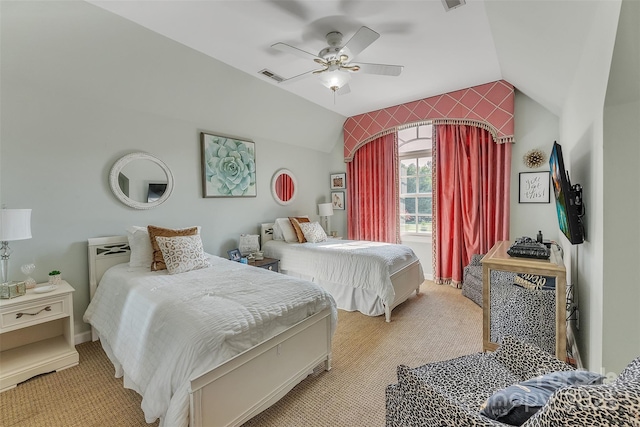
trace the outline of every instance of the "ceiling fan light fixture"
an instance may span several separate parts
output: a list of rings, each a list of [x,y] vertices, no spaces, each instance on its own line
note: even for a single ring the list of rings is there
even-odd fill
[[[349,82],[350,78],[351,78],[350,74],[339,70],[330,71],[318,74],[318,76],[323,85],[329,88],[335,92]]]

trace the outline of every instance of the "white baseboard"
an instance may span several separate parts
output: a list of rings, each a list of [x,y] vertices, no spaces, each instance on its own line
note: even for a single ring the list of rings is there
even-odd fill
[[[92,335],[90,330],[75,335],[74,338],[74,345],[82,344],[82,343],[91,341]]]
[[[568,349],[572,356],[575,360],[576,366],[579,369],[585,369],[585,368],[582,362],[577,344],[574,333],[572,323],[568,321],[567,328],[567,339]]]

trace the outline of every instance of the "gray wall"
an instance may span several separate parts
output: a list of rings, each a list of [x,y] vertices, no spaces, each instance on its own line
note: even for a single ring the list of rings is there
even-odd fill
[[[583,186],[586,238],[582,245],[572,245],[561,234],[560,239],[564,249],[568,283],[574,286],[579,312],[579,328],[575,333],[584,365],[590,370],[608,372],[614,370],[613,366],[603,364],[603,325],[607,316],[616,315],[624,319],[634,316],[627,312],[603,313],[603,290],[605,286],[603,274],[604,245],[605,241],[604,218],[615,207],[604,205],[603,160],[605,149],[605,139],[603,135],[603,113],[620,9],[620,2],[597,2],[600,25],[593,27],[581,56],[580,65],[574,79],[560,117],[560,142],[563,148],[564,162],[573,183],[579,183]],[[627,347],[626,341],[618,341],[616,345],[616,351]],[[636,283],[626,283],[623,287],[633,287]]]
[[[558,140],[558,117],[552,113],[522,92],[516,91],[515,104],[515,138],[516,142],[512,147],[510,206],[510,239],[514,239],[522,236],[536,237],[538,230],[542,231],[544,238],[551,240],[558,240],[559,228],[556,214],[554,194],[550,191],[550,202],[541,204],[535,203],[519,203],[519,174],[523,172],[536,172],[549,171],[548,157],[554,141]],[[530,149],[538,149],[546,153],[546,160],[540,167],[532,169],[527,167],[524,162],[523,157]]]
[[[640,39],[640,2],[624,0],[621,7],[620,19],[607,90],[604,113],[604,184],[603,196],[605,210],[604,214],[603,341],[603,365],[609,370],[618,372],[640,353],[640,287],[637,282],[640,277],[640,177],[640,83],[640,49],[637,44]]]
[[[317,219],[317,203],[329,200],[329,172],[338,171],[334,153],[319,151],[316,147],[341,147],[344,117],[319,107],[85,2],[1,2],[1,105],[1,202],[8,208],[32,208],[32,239],[11,243],[10,278],[23,278],[19,266],[30,261],[36,264],[35,280],[46,281],[48,270],[59,269],[76,290],[74,298],[76,333],[89,330],[81,318],[89,300],[86,238],[122,234],[127,226],[152,224],[169,227],[201,226],[205,251],[226,256],[226,250],[236,247],[240,233],[257,233],[259,223],[290,214],[308,214]],[[257,154],[257,198],[202,199],[199,136],[201,130],[254,140]],[[118,158],[133,151],[147,151],[166,162],[175,176],[175,190],[168,202],[152,210],[133,210],[120,203],[111,193],[108,182],[109,169]],[[285,208],[275,203],[269,191],[272,173],[285,166],[296,175],[300,191],[293,204]],[[345,227],[341,215],[334,215],[333,226]]]

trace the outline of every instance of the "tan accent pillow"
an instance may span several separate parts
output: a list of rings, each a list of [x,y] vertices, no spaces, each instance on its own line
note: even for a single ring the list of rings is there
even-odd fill
[[[289,219],[296,233],[298,240],[299,243],[303,243],[307,241],[306,240],[304,236],[304,234],[299,225],[299,223],[305,223],[310,222],[308,218],[306,217],[289,217]]]
[[[195,235],[199,233],[198,227],[193,227],[182,229],[168,229],[150,225],[148,227],[149,236],[153,250],[153,257],[151,265],[151,271],[166,270],[166,265],[161,250],[156,240],[157,236],[167,237],[186,236]]]

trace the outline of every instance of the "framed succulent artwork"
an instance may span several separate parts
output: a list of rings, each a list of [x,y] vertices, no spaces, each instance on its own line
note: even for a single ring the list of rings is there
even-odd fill
[[[256,197],[256,169],[255,142],[202,132],[200,135],[201,143],[203,198],[219,197]]]

